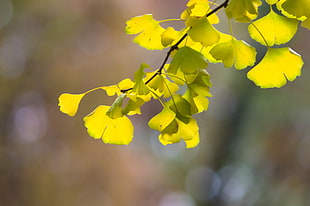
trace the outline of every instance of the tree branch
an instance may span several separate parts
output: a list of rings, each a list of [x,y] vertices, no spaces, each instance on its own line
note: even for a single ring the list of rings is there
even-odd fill
[[[161,63],[161,67],[154,73],[152,77],[145,82],[145,84],[147,84],[153,80],[157,75],[161,75],[162,73],[162,71],[170,56],[173,51],[178,49],[179,43],[180,45],[183,41],[188,35],[186,32],[180,39],[177,43],[172,46],[171,46],[166,55],[162,64]],[[225,8],[226,8],[229,2],[229,0],[225,0],[225,1],[214,9],[210,11],[210,12],[206,14],[206,17],[208,17],[220,10],[220,9]],[[134,88],[128,88],[130,89],[121,90],[122,93],[124,93],[133,89]]]

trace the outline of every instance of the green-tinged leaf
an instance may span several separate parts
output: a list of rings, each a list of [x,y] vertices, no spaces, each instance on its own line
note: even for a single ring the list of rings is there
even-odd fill
[[[124,109],[123,108],[123,113],[129,115],[141,114],[140,108],[145,102],[142,98],[138,97],[134,98],[129,98],[129,100]]]
[[[277,14],[272,10],[270,10],[269,14],[255,21],[247,27],[251,38],[262,44],[266,46],[273,46],[274,44],[281,45],[279,44],[284,44],[291,40],[297,31],[298,27],[298,20],[294,19],[290,19],[279,15]]]
[[[113,103],[107,112],[107,116],[108,116],[113,119],[115,119],[123,116],[124,115],[122,107],[123,101],[126,96],[125,94],[120,94]]]
[[[159,141],[164,145],[177,143],[181,141],[182,139],[185,141],[186,145],[187,148],[191,148],[196,147],[199,143],[199,128],[195,119],[191,118],[188,122],[189,123],[185,123],[177,119],[176,120],[176,121],[178,125],[178,129],[177,133],[167,134],[169,133],[163,133],[159,135]]]
[[[295,80],[297,76],[300,76],[303,63],[301,56],[291,49],[287,47],[283,48],[268,48],[267,52],[261,62],[249,71],[247,75],[249,79],[253,81],[254,83],[262,88],[271,88],[275,87],[280,88],[286,84],[287,80],[291,81]]]
[[[249,22],[257,17],[258,13],[258,7],[263,3],[259,0],[230,0],[227,7],[226,8],[226,14],[229,19],[234,18],[236,21],[241,22]]]
[[[303,21],[307,18],[310,18],[310,1],[308,0],[279,0],[278,4],[277,2],[277,7],[282,13],[284,15],[290,18],[295,18],[299,20]]]
[[[180,70],[185,74],[190,75],[194,75],[192,79],[189,81],[193,81],[196,77],[200,70],[205,69],[208,65],[201,54],[201,53],[198,52],[190,48],[185,46],[186,47],[183,47],[178,50],[170,64],[168,69],[168,73],[177,74],[178,70]]]
[[[256,60],[256,51],[254,47],[249,46],[246,42],[242,41],[239,41],[235,39],[230,39],[232,40],[222,43],[218,44],[211,49],[210,53],[215,59],[220,61],[223,62],[223,63],[226,68],[230,68],[234,65],[236,69],[243,69],[247,67],[248,66],[253,66]]]
[[[156,99],[159,97],[164,96],[162,97],[167,98],[171,96],[177,91],[179,90],[179,88],[177,84],[173,82],[170,81],[165,74],[160,74],[162,75],[158,75],[154,78],[148,83],[148,87],[156,94],[154,97]],[[150,79],[155,73],[150,73],[145,76],[147,76],[146,80]]]
[[[185,99],[190,103],[191,107],[191,113],[192,115],[198,113],[202,113],[200,112],[206,111],[208,110],[209,102],[209,100],[204,96],[200,95],[195,92],[190,88],[184,93],[183,98]]]
[[[102,139],[104,143],[124,145],[122,144],[128,144],[132,141],[134,128],[130,120],[125,116],[115,119],[113,119],[106,115],[107,111],[111,108],[109,106],[101,105],[96,108],[92,113],[84,118],[84,124],[87,129],[89,135],[96,139]]]
[[[208,17],[195,18],[197,17],[191,17],[186,21],[186,25],[189,27],[191,27],[189,31],[188,30],[188,35],[190,36],[192,40],[196,42],[200,42],[205,47],[213,45],[218,42],[220,38],[220,34],[219,33],[212,25],[207,18]]]
[[[186,122],[188,121],[188,117],[190,117],[192,116],[191,111],[191,107],[190,103],[179,94],[174,94],[171,99],[167,104],[170,105],[169,108],[176,113],[177,118],[181,120],[182,121]]]
[[[64,93],[60,95],[58,99],[59,103],[58,106],[60,106],[60,111],[70,116],[74,116],[76,113],[78,109],[79,104],[81,100],[84,96],[87,93],[78,94],[74,94]]]
[[[162,131],[167,128],[168,125],[174,120],[176,116],[175,112],[173,112],[170,108],[165,106],[162,111],[153,117],[148,123],[148,124],[150,128],[161,132]]]
[[[205,17],[211,10],[209,3],[209,1],[205,0],[189,0],[187,4],[187,9],[183,11],[180,18],[184,20],[185,20],[190,17]],[[209,17],[208,16],[209,21],[213,24],[215,24],[219,22],[219,19],[216,14],[214,14]]]
[[[160,22],[155,20],[151,14],[147,14],[140,16],[134,17],[127,21],[126,32],[128,34],[139,34],[135,37],[134,42],[143,47],[150,50],[160,50],[164,48],[164,47],[161,42],[161,36],[165,29],[159,25]]]
[[[208,97],[212,96],[210,92],[210,88],[212,85],[210,81],[210,75],[206,72],[208,71],[203,70],[201,71],[200,71],[196,79],[192,83],[188,84],[188,87],[194,91],[197,94],[204,96],[208,96]]]
[[[138,71],[135,72],[134,79],[135,84],[132,90],[132,91],[138,95],[146,95],[150,92],[148,88],[145,84],[143,80],[144,78],[145,73],[144,70],[146,68],[150,68],[150,66],[146,64],[141,64],[141,65]]]
[[[310,30],[310,17],[308,18],[304,21],[302,22],[301,26],[302,26]]]
[[[180,36],[180,32],[175,30],[173,27],[169,27],[162,33],[161,38],[161,42],[164,47],[166,47],[172,44],[175,40],[176,39]]]

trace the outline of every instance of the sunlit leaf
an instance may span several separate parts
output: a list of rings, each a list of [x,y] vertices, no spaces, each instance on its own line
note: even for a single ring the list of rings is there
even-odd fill
[[[233,18],[237,21],[242,22],[249,22],[254,19],[258,16],[258,7],[263,3],[259,0],[230,0],[227,7],[226,8],[226,14],[229,19]]]
[[[96,108],[92,113],[84,118],[84,124],[87,129],[89,135],[96,139],[102,139],[104,143],[124,145],[122,144],[128,144],[132,141],[134,128],[130,120],[125,116],[119,118],[113,119],[106,115],[107,111],[111,108],[109,106],[101,105]]]
[[[189,31],[188,32],[189,35],[193,41],[199,42],[205,47],[213,45],[218,42],[220,38],[220,34],[219,33],[212,25],[206,17],[197,18],[195,17],[191,17],[186,21],[186,25],[189,27],[191,27]]]
[[[287,43],[295,34],[298,28],[298,20],[292,19],[287,18],[277,14],[272,10],[270,10],[269,14],[257,20],[251,24],[249,25],[248,30],[251,37],[252,38],[258,42],[266,46],[272,46],[275,44],[279,45],[282,44]]]
[[[271,5],[276,3],[280,0],[266,0],[267,3]]]
[[[161,36],[165,29],[159,25],[160,22],[155,20],[151,14],[148,14],[140,16],[134,17],[126,22],[127,26],[126,27],[126,33],[129,34],[139,34],[135,37],[134,42],[143,47],[150,50],[160,50],[164,48],[164,47],[161,42]]]
[[[123,80],[117,85],[107,86],[105,86],[101,87],[101,89],[105,90],[108,96],[120,95],[122,93],[121,90],[125,90],[133,87],[134,86],[134,82],[128,78],[127,78]]]
[[[300,55],[295,52],[291,49],[287,47],[283,48],[268,48],[267,52],[261,62],[249,71],[247,75],[249,79],[253,81],[254,83],[262,88],[271,88],[276,87],[278,88],[283,86],[286,84],[287,80],[292,81],[296,79],[296,77],[301,75],[301,69],[303,65],[303,61]]]
[[[58,106],[60,106],[60,111],[70,116],[74,116],[76,113],[78,109],[79,104],[81,100],[84,96],[87,93],[78,94],[74,94],[64,93],[60,95],[58,99],[59,103]]]
[[[249,46],[246,42],[242,41],[239,41],[234,38],[229,41],[222,43],[218,44],[211,49],[210,54],[217,60],[222,61],[225,67],[228,68],[232,67],[234,65],[236,69],[243,69],[247,67],[248,66],[253,66],[256,60],[256,51],[254,47]]]
[[[205,0],[189,0],[187,4],[187,9],[183,11],[180,18],[184,20],[185,20],[190,17],[205,17],[211,10],[209,3],[209,1]],[[219,19],[216,14],[214,14],[209,17],[208,16],[209,21],[213,24],[215,24],[219,22]]]

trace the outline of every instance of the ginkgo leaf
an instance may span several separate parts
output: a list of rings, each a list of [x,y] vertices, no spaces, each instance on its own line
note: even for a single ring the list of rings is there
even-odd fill
[[[256,60],[256,52],[255,48],[249,45],[245,42],[243,41],[239,41],[233,38],[229,41],[218,44],[211,49],[210,54],[217,60],[222,61],[225,67],[228,68],[232,67],[234,65],[236,69],[243,69],[249,66],[253,66]]]
[[[143,99],[137,96],[134,97],[136,98],[131,98],[131,97],[130,93],[129,95],[126,96],[130,98],[129,99],[126,105],[123,110],[123,113],[127,115],[130,115],[141,114],[141,112],[140,107],[146,102]]]
[[[303,21],[301,25],[306,28],[310,30],[310,17],[308,18],[304,21]]]
[[[229,19],[234,18],[236,21],[241,22],[249,22],[257,17],[258,13],[258,7],[263,3],[259,0],[230,0],[227,7],[226,8],[226,14]]]
[[[126,22],[127,25],[125,29],[127,34],[139,34],[135,37],[134,42],[143,47],[149,50],[160,50],[164,48],[164,47],[161,42],[161,36],[165,29],[159,25],[160,22],[155,20],[151,14],[147,14],[145,15],[139,16],[131,18],[131,19]]]
[[[187,85],[188,87],[189,88],[193,90],[197,94],[210,97],[211,96],[213,96],[210,93],[210,88],[212,85],[210,81],[210,77],[206,70],[202,70],[202,71],[201,70],[197,76],[197,77],[194,81]]]
[[[143,80],[144,78],[145,73],[144,70],[146,68],[150,68],[150,66],[144,63],[140,66],[139,70],[136,71],[134,75],[134,82],[135,84],[132,90],[132,91],[138,95],[146,95],[150,92],[148,88],[145,84]]]
[[[159,141],[164,145],[172,144],[180,142],[182,139],[186,143],[186,147],[188,148],[192,148],[197,146],[198,145],[200,141],[199,136],[199,128],[195,119],[191,118],[188,123],[185,123],[177,119],[176,120],[176,121],[178,125],[178,129],[177,133],[167,134],[169,133],[161,133],[159,136]]]
[[[91,114],[83,118],[85,127],[87,128],[88,134],[92,137],[96,139],[102,139],[104,143],[124,145],[122,144],[128,144],[132,141],[134,128],[130,120],[125,116],[119,118],[113,119],[106,115],[107,111],[111,108],[109,106],[101,105],[96,108]]]
[[[169,107],[164,107],[161,112],[154,116],[148,123],[148,124],[150,128],[161,132],[162,131],[168,127],[175,118],[176,117],[176,113],[172,111]]]
[[[87,93],[78,94],[74,94],[64,93],[60,95],[58,99],[59,103],[58,106],[60,106],[60,111],[70,116],[74,116],[76,113],[78,109],[79,104],[81,100],[85,95]]]
[[[189,117],[191,117],[191,106],[189,102],[179,94],[174,94],[171,99],[167,104],[172,111],[176,113],[176,117],[180,120],[184,122],[188,122],[189,121]]]
[[[248,30],[251,37],[253,39],[262,44],[266,46],[272,46],[275,44],[279,45],[282,44],[286,43],[290,40],[291,40],[297,31],[298,27],[298,20],[294,19],[290,19],[277,14],[272,10],[270,10],[269,14],[257,20],[248,26]]]
[[[107,116],[108,116],[113,119],[115,119],[123,116],[124,115],[122,107],[123,101],[126,96],[125,94],[122,94],[118,96],[111,106],[107,112]]]
[[[277,7],[282,13],[284,15],[290,18],[295,18],[299,20],[303,21],[307,18],[310,18],[310,1],[308,0],[279,0],[278,4],[277,2]]]
[[[185,46],[178,50],[170,64],[168,69],[168,73],[177,74],[178,70],[180,70],[185,74],[191,74],[195,76],[189,81],[193,81],[196,77],[198,73],[201,69],[205,69],[208,65],[201,54],[202,53],[197,52],[189,47]]]
[[[173,82],[169,81],[169,80],[165,74],[160,74],[162,75],[158,75],[149,82],[148,85],[149,88],[153,89],[153,92],[155,92],[156,96],[153,97],[157,99],[157,98],[162,96],[165,98],[167,98],[171,96],[177,91],[179,90],[179,88],[177,84]],[[149,79],[153,77],[154,73],[150,73],[146,75],[148,80]]]
[[[189,0],[187,4],[187,9],[183,11],[180,18],[184,20],[185,20],[190,17],[205,17],[211,10],[209,3],[209,1],[205,0]],[[219,19],[217,15],[214,14],[209,17],[208,16],[209,21],[213,24],[217,24],[219,21]]]
[[[296,79],[296,77],[301,75],[301,69],[303,65],[303,61],[300,55],[291,49],[287,47],[283,48],[268,48],[267,52],[261,62],[254,67],[249,71],[247,75],[249,79],[253,81],[254,83],[262,88],[271,88],[275,87],[280,88],[286,84],[287,80],[292,81]]]
[[[105,90],[108,96],[120,95],[122,90],[126,90],[133,87],[134,86],[134,82],[128,78],[127,78],[123,80],[117,85],[107,86],[99,87],[104,90]]]
[[[280,0],[266,0],[267,3],[271,5],[276,3]]]
[[[180,36],[180,32],[175,30],[173,27],[168,27],[161,35],[161,42],[164,47],[166,47],[172,44],[174,41],[176,39]]]
[[[199,42],[205,47],[213,45],[218,42],[220,38],[220,34],[219,33],[212,25],[207,18],[208,17],[195,18],[197,17],[191,17],[187,19],[186,24],[189,27],[191,27],[188,32],[188,34],[191,38],[194,41]]]

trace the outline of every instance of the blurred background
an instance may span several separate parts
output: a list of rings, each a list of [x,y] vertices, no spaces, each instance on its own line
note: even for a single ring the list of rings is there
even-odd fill
[[[126,35],[124,29],[126,20],[141,14],[152,13],[156,19],[177,18],[185,8],[186,0],[8,0],[0,0],[0,206],[53,206],[57,205],[76,206],[200,206],[204,205],[239,206],[303,206],[310,205],[310,58],[310,31],[302,28],[288,45],[302,55],[305,63],[301,76],[281,89],[260,89],[246,78],[246,72],[223,68],[221,64],[209,65],[208,69],[213,83],[209,111],[196,116],[200,125],[201,143],[196,149],[185,149],[182,143],[164,147],[158,142],[157,133],[148,129],[147,122],[160,108],[157,103],[146,104],[142,109],[144,115],[132,117],[135,127],[135,138],[129,146],[107,145],[88,136],[81,119],[100,104],[111,104],[113,100],[100,90],[86,96],[76,117],[72,118],[59,112],[57,98],[62,92],[81,93],[94,87],[114,84],[127,77],[132,78],[135,71],[143,61],[156,69],[161,63],[166,51],[148,51],[131,42],[133,37]],[[248,39],[244,25],[234,24],[234,34],[241,39]],[[224,32],[229,32],[225,24],[217,27]]]

